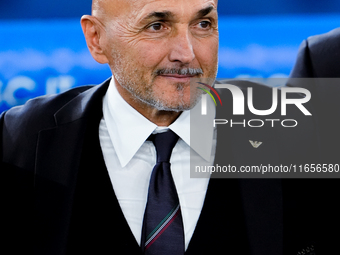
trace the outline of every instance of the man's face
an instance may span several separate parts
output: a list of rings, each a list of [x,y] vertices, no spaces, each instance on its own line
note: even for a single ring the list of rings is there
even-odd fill
[[[106,41],[104,50],[115,78],[118,89],[126,101],[132,105],[136,104],[150,106],[159,110],[174,111],[180,111],[192,108],[195,104],[201,90],[190,88],[190,78],[215,78],[217,71],[218,37],[217,10],[217,0],[115,0],[113,4],[106,5],[105,10],[106,15],[104,20]]]

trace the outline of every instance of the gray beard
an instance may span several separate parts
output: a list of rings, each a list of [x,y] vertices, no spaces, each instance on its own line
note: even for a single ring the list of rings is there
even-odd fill
[[[200,95],[203,93],[199,92],[200,94],[196,96],[195,100],[188,105],[184,104],[184,102],[178,102],[178,105],[175,107],[169,107],[166,103],[161,101],[162,100],[155,100],[151,93],[148,93],[149,96],[141,95],[143,94],[139,92],[134,89],[134,86],[124,84],[123,87],[128,90],[135,99],[140,101],[160,111],[169,111],[180,112],[192,109],[199,101]],[[183,85],[181,84],[177,84],[178,90],[182,90],[183,89]]]
[[[160,100],[155,99],[152,90],[149,89],[142,92],[135,88],[141,88],[135,83],[131,83],[131,81],[136,80],[134,76],[137,76],[136,72],[130,71],[127,76],[121,75],[121,72],[116,73],[115,76],[120,85],[130,92],[130,93],[136,101],[140,101],[160,111],[169,111],[180,112],[192,109],[198,102],[201,94],[203,93],[199,92],[193,101],[188,105],[183,102],[179,101],[176,107],[170,107],[167,103]],[[203,71],[201,69],[185,68],[168,68],[166,69],[160,69],[155,71],[154,74],[155,76],[163,74],[173,74],[190,75],[194,75],[203,74]],[[177,87],[177,91],[182,91],[185,85],[178,82]],[[147,87],[150,88],[150,86]]]

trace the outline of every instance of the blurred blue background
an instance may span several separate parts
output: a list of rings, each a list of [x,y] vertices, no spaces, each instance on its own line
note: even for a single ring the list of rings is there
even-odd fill
[[[89,84],[99,84],[111,75],[108,66],[99,64],[94,61],[88,51],[81,29],[79,20],[82,14],[91,14],[91,0],[65,0],[53,1],[31,0],[15,0],[7,1],[1,0],[0,5],[0,112],[13,106],[23,104],[30,98],[45,94],[59,93],[73,87]],[[220,45],[218,78],[253,77],[284,77],[288,75],[294,63],[300,42],[309,36],[327,32],[340,26],[340,0],[317,1],[313,0],[219,0],[220,30]]]

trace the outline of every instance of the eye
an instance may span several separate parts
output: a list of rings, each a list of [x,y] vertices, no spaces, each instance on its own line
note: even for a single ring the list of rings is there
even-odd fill
[[[147,27],[148,30],[153,31],[161,31],[163,27],[162,23],[157,22],[159,23],[154,23]]]
[[[206,36],[210,35],[213,31],[214,30],[214,26],[211,20],[210,20],[204,19],[206,20],[200,20],[194,23],[192,27],[192,32],[197,35],[200,36]]]
[[[199,26],[204,29],[209,29],[211,26],[211,22],[207,21],[202,21],[198,23]]]

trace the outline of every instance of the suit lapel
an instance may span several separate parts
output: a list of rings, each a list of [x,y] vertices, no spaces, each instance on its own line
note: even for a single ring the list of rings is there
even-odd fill
[[[65,250],[67,240],[67,236],[75,187],[85,134],[88,122],[97,115],[101,116],[101,100],[104,95],[109,84],[109,80],[101,85],[94,87],[82,93],[69,102],[55,114],[55,126],[39,132],[37,147],[35,173],[35,217],[36,233],[37,237],[36,254],[62,254]]]
[[[56,127],[40,131],[38,140],[35,175],[35,187],[36,213],[35,218],[37,242],[35,254],[65,254],[67,249],[71,218],[75,196],[76,188],[86,192],[90,190],[92,182],[97,188],[93,194],[96,198],[89,201],[89,206],[93,205],[89,217],[89,226],[95,226],[97,230],[105,229],[106,224],[109,229],[98,234],[103,238],[95,238],[101,245],[104,253],[110,249],[121,254],[140,254],[140,249],[125,219],[115,195],[110,181],[107,172],[100,147],[98,135],[99,122],[102,117],[102,99],[110,82],[109,80],[100,85],[92,88],[84,92],[68,103],[55,114]],[[88,171],[98,171],[94,176],[94,181]],[[84,244],[83,249],[87,247],[94,247],[95,241],[89,246]],[[80,167],[86,172],[79,175]],[[105,208],[96,210],[97,204]],[[94,238],[96,233],[90,233]],[[79,183],[78,176],[82,178]],[[98,252],[98,246],[95,247]]]
[[[94,87],[80,94],[67,103],[54,114],[55,126],[48,129],[42,130],[39,132],[36,157],[35,173],[37,178],[43,178],[57,183],[65,187],[72,186],[74,177],[79,164],[85,134],[88,123],[101,118],[102,114],[102,99],[106,91],[110,81],[108,80],[102,84]]]
[[[76,123],[53,129],[40,132],[37,150],[36,170],[35,179],[35,220],[37,240],[36,250],[37,254],[49,254],[53,250],[58,252],[58,254],[63,254],[67,239],[65,234],[68,230],[68,223],[71,212],[74,190],[82,147],[84,130],[82,121],[77,121]]]
[[[88,124],[87,126],[77,181],[70,228],[67,253],[70,254],[140,254],[141,250],[132,233],[124,216],[114,192],[106,167],[98,136],[98,129],[100,118]]]

